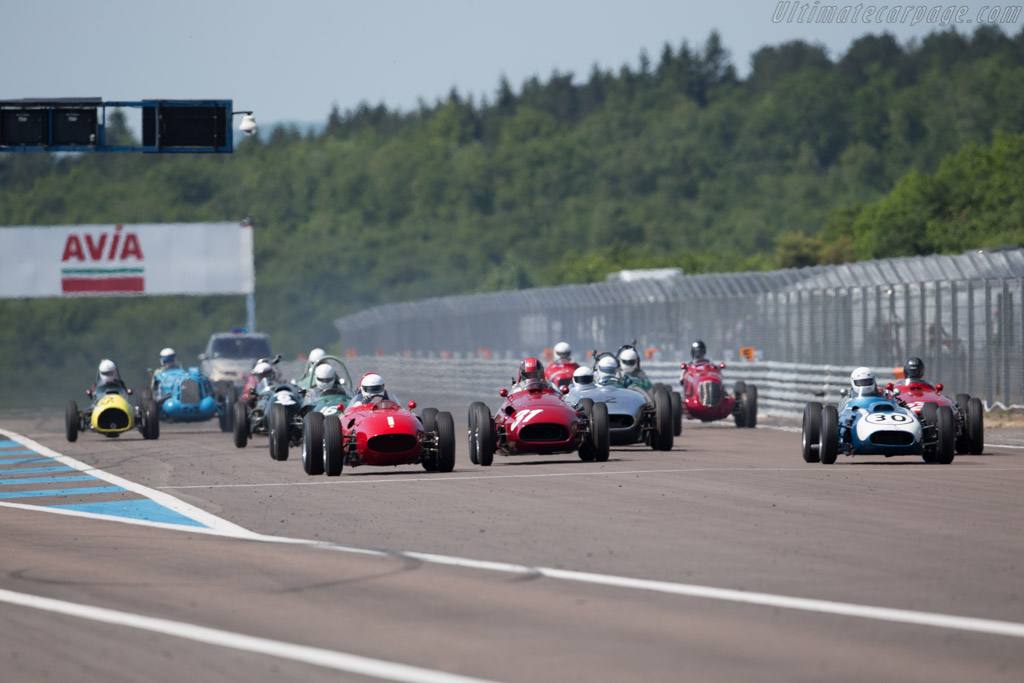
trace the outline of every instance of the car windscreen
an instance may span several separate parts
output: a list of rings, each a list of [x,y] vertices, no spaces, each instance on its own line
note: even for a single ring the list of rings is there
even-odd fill
[[[273,356],[268,338],[252,337],[221,337],[213,340],[212,354],[214,358],[227,358],[252,359]]]

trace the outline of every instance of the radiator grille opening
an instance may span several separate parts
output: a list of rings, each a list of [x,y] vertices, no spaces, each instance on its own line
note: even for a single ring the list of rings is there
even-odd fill
[[[567,429],[563,426],[558,424],[544,423],[526,425],[519,430],[518,436],[519,440],[526,442],[557,442],[566,441],[569,437]]]

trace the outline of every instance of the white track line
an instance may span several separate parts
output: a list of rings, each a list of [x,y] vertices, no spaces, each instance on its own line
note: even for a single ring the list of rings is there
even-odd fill
[[[413,683],[486,683],[485,679],[468,677],[335,651],[289,643],[185,623],[74,603],[0,589],[0,601],[16,605],[114,625],[163,634],[192,641],[286,659],[345,672],[389,680]]]
[[[207,530],[89,514],[81,512],[18,504],[0,503],[0,507],[13,507],[38,511],[168,528],[172,530],[207,534],[253,541],[297,545],[340,552],[408,559],[435,564],[553,579],[686,596],[886,621],[1024,638],[1024,624],[1019,623],[813,599],[618,576],[479,560],[434,554],[353,547],[320,541],[256,534],[228,522],[230,528]]]

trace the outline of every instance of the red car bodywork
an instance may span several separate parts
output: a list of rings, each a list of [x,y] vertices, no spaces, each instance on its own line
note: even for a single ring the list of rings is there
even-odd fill
[[[345,464],[349,466],[367,465],[386,466],[420,463],[423,452],[424,428],[419,418],[411,411],[390,400],[384,400],[375,403],[351,407],[338,417],[341,423],[342,435],[346,444]]]
[[[560,359],[549,364],[544,371],[545,379],[552,384],[556,386],[569,386],[572,381],[573,372],[580,367],[578,363],[568,360]]]
[[[891,389],[898,397],[903,402],[920,417],[927,403],[933,403],[939,406],[948,406],[954,415],[954,431],[956,452],[977,454],[983,451],[983,423],[981,413],[982,408],[978,399],[971,400],[968,395],[958,395],[958,399],[963,405],[942,394],[943,384],[934,385],[919,379],[903,380]],[[972,434],[970,423],[972,417],[975,421]]]
[[[515,390],[506,397],[494,418],[497,451],[510,455],[528,453],[563,453],[577,451],[583,439],[582,417],[549,383],[542,381],[528,382],[524,388]]]
[[[719,420],[727,417],[733,413],[735,400],[726,390],[721,377],[722,365],[709,362],[699,362],[682,365],[683,373],[680,381],[683,388],[683,408],[688,418],[709,421]]]

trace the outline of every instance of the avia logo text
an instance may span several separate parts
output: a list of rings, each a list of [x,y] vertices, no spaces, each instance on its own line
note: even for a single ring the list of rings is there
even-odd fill
[[[74,260],[81,262],[89,261],[114,260],[125,261],[132,258],[141,262],[144,258],[137,235],[132,232],[122,233],[123,225],[117,225],[112,233],[104,232],[97,235],[86,233],[80,236],[74,233],[68,235],[63,251],[62,262]]]

